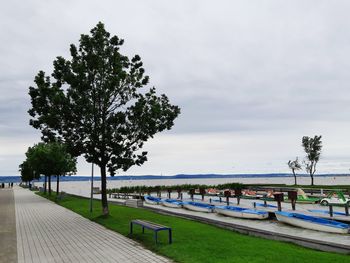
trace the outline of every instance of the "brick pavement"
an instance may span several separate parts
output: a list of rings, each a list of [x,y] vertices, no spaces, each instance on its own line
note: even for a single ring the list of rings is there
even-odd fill
[[[14,197],[12,189],[8,189],[0,189],[0,262],[9,263],[13,263],[17,262],[16,239],[16,231],[15,214]]]
[[[40,263],[59,262],[96,262],[105,263],[112,262],[135,263],[139,262],[146,263],[171,262],[170,260],[160,256],[144,248],[136,242],[110,230],[52,202],[38,196],[26,189],[16,188],[14,192],[15,196],[16,221],[17,235],[17,251],[19,263],[26,262]]]

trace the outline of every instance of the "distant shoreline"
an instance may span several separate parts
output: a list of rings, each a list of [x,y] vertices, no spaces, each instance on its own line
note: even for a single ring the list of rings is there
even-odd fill
[[[107,179],[112,181],[117,180],[160,180],[165,179],[165,180],[188,179],[211,179],[218,178],[222,179],[237,178],[279,178],[293,177],[293,174],[283,173],[272,173],[268,174],[181,174],[168,176],[152,175],[146,175],[132,176],[128,175],[122,176],[107,177]],[[73,175],[71,176],[65,176],[60,178],[60,181],[89,181],[91,177],[89,175],[83,176],[77,176]],[[20,176],[0,176],[0,183],[7,183],[12,182],[16,183],[21,182]],[[314,177],[346,177],[350,177],[350,174],[319,174]],[[309,174],[301,174],[296,177],[309,177]],[[95,176],[93,180],[100,181],[100,176]],[[41,178],[40,180],[34,180],[37,182],[41,182],[45,179]]]

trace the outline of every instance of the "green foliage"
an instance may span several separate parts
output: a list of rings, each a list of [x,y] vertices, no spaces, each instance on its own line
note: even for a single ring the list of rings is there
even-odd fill
[[[166,95],[157,96],[154,87],[145,91],[141,90],[149,83],[149,77],[144,75],[145,71],[140,56],[136,55],[131,59],[119,52],[124,41],[116,36],[111,36],[105,29],[103,23],[99,23],[90,31],[90,35],[81,35],[79,47],[72,44],[70,48],[71,59],[59,57],[54,61],[53,82],[41,70],[35,78],[36,87],[30,87],[29,92],[31,98],[32,108],[28,111],[32,118],[30,123],[34,128],[41,129],[44,141],[61,140],[67,144],[71,153],[76,156],[84,154],[86,160],[100,166],[101,172],[101,178],[102,204],[107,213],[106,184],[106,167],[112,176],[120,169],[125,171],[134,165],[142,165],[147,159],[147,151],[141,151],[145,142],[157,133],[172,127],[175,119],[180,113],[179,107],[170,104]]]
[[[306,167],[306,171],[310,174],[311,180],[311,185],[315,184],[314,183],[313,176],[315,174],[316,170],[316,166],[319,160],[321,154],[322,146],[322,142],[321,140],[322,136],[319,136],[315,135],[314,138],[309,137],[305,135],[302,139],[302,145],[306,154],[307,161],[306,159],[305,163]]]
[[[243,189],[243,184],[237,183],[225,183],[227,184],[211,185],[190,184],[174,185],[169,186],[164,185],[152,186],[126,186],[118,188],[108,189],[108,193],[143,193],[141,194],[148,193],[156,193],[162,191],[166,191],[171,190],[169,191],[175,192],[179,190],[183,191],[187,191],[191,189],[197,189],[206,188],[204,189],[210,188],[214,188],[222,190],[227,189]]]
[[[155,245],[153,233],[145,230],[145,234],[142,234],[142,230],[135,225],[134,234],[130,237],[140,242],[147,248],[157,253],[172,259],[176,262],[189,263],[201,263],[205,262],[228,263],[234,262],[241,263],[245,263],[250,262],[255,263],[272,262],[297,263],[322,262],[342,263],[348,261],[349,256],[338,254],[318,251],[287,243],[245,235],[213,226],[193,221],[170,216],[163,215],[143,209],[139,209],[116,205],[110,205],[110,216],[102,216],[97,212],[98,202],[93,201],[93,213],[89,213],[89,200],[84,198],[74,197],[67,195],[59,204],[83,216],[123,235],[128,237],[129,231],[129,224],[132,219],[137,219],[148,220],[160,224],[172,227],[173,231],[173,244],[167,245],[167,235],[166,231],[159,232],[159,244]],[[55,201],[55,197],[51,197],[51,200]]]
[[[21,174],[21,180],[24,182],[29,182],[35,179],[39,179],[40,178],[40,174],[34,171],[30,164],[31,163],[27,160],[26,160],[21,164],[19,166],[19,170]]]
[[[59,56],[54,62],[54,71],[52,75],[56,82],[51,83],[50,78],[45,76],[44,72],[40,71],[35,80],[37,87],[30,87],[30,95],[32,99],[32,109],[28,110],[32,118],[31,123],[33,127],[41,129],[44,139],[54,138],[60,138],[77,148],[76,154],[83,153],[88,161],[101,166],[107,165],[111,174],[120,169],[126,170],[135,164],[139,165],[146,161],[146,151],[139,154],[134,153],[142,148],[144,142],[158,132],[172,127],[174,120],[180,112],[179,108],[170,104],[166,95],[156,96],[154,87],[143,93],[138,90],[148,84],[149,77],[144,75],[145,71],[140,57],[136,55],[130,60],[119,52],[124,41],[116,36],[111,37],[102,23],[98,23],[96,27],[91,30],[91,35],[81,35],[79,48],[72,44],[70,48],[71,59],[67,60]]]
[[[31,169],[36,172],[34,174],[40,174],[48,176],[58,175],[58,176],[76,172],[76,158],[71,157],[71,155],[66,152],[66,145],[56,142],[52,142],[50,143],[39,143],[33,146],[34,147],[29,147],[26,153],[27,160],[23,163],[29,164]]]

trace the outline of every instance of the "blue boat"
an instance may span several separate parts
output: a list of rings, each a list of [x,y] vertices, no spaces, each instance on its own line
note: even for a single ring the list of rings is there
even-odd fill
[[[144,196],[144,198],[145,202],[149,204],[156,205],[160,204],[162,201],[162,199],[158,197],[153,197],[149,195],[148,195]]]
[[[263,203],[256,203],[256,206],[259,207],[274,208],[278,209],[278,206],[269,204],[264,205]]]
[[[269,213],[265,211],[258,210],[240,207],[234,206],[216,206],[215,208],[215,212],[228,216],[241,218],[254,219],[267,219],[269,215]]]
[[[292,212],[276,211],[275,214],[278,220],[278,221],[303,228],[326,232],[346,234],[349,233],[349,225],[339,222],[318,217]]]
[[[213,205],[197,202],[194,202],[191,201],[187,202],[183,202],[183,207],[190,210],[195,211],[201,212],[205,212],[209,213],[214,212],[214,210],[215,206]]]
[[[329,216],[330,214],[329,210],[322,210],[312,209],[307,210],[310,212],[324,214]],[[342,212],[337,212],[335,211],[334,210],[333,215],[337,215],[346,216],[346,213]]]
[[[166,199],[162,201],[162,205],[167,206],[165,207],[178,208],[182,208],[183,204],[184,203],[180,200],[174,199]]]
[[[316,213],[318,217],[320,217],[328,219],[341,221],[346,222],[350,222],[350,216],[343,212],[341,212],[333,211],[333,215],[331,218],[329,210],[325,210],[309,209],[308,211],[312,213]]]

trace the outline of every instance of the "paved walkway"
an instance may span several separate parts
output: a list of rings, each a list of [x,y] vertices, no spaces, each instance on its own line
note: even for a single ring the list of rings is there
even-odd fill
[[[16,239],[16,230],[15,215],[15,211],[13,191],[10,189],[0,189],[0,262],[13,263],[17,262]]]
[[[107,229],[73,212],[36,195],[28,190],[17,188],[15,192],[17,236],[17,242],[18,262],[48,263],[51,262],[98,262],[102,263],[113,262],[133,263],[139,262],[146,263],[171,262],[171,261],[155,254],[144,248],[134,241]]]

